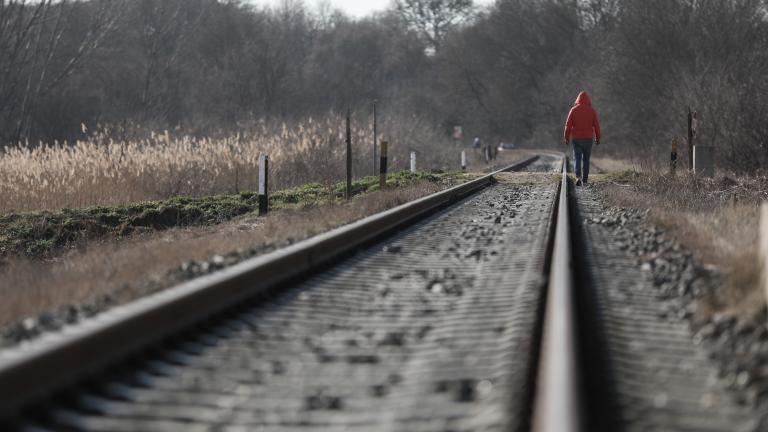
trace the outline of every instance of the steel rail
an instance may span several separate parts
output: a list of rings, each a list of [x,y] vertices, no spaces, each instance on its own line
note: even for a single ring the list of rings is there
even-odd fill
[[[0,419],[9,418],[28,405],[131,356],[246,300],[271,293],[280,285],[299,278],[348,254],[492,184],[496,175],[501,172],[521,169],[537,160],[540,156],[533,156],[522,161],[465,183],[368,217],[268,254],[252,258],[218,272],[198,278],[109,311],[57,333],[48,334],[21,347],[0,352]]]
[[[568,199],[567,159],[564,159],[560,186],[555,237],[552,253],[542,336],[541,353],[538,374],[538,381],[534,403],[533,430],[537,432],[580,432],[583,428],[579,395],[578,360],[577,356],[575,303],[573,299],[574,284]]]

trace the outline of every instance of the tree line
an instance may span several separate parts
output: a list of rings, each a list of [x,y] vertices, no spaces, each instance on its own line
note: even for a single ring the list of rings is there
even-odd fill
[[[372,100],[378,100],[384,113],[425,118],[449,134],[455,124],[490,141],[502,140],[539,146],[558,146],[565,114],[580,90],[589,91],[603,123],[606,145],[627,156],[657,161],[667,155],[670,140],[685,135],[687,107],[699,111],[699,142],[714,145],[721,165],[738,170],[754,170],[768,165],[768,0],[499,0],[488,8],[476,8],[470,0],[394,0],[389,10],[357,20],[328,7],[310,8],[300,1],[288,0],[271,9],[236,1],[198,0],[119,0],[45,1],[0,0],[0,141],[75,140],[99,123],[124,136],[143,130],[178,129],[195,136],[229,133],[259,125],[260,119],[290,120],[341,112],[350,107],[367,116]]]

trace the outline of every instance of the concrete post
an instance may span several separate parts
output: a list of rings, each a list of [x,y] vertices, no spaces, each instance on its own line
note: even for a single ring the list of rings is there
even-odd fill
[[[688,155],[689,161],[688,169],[694,169],[693,142],[693,135],[694,137],[693,128],[693,114],[690,107],[688,107],[687,122],[688,127],[687,130],[687,137]]]
[[[259,176],[258,195],[259,215],[263,215],[267,214],[269,210],[268,201],[268,156],[263,154],[259,155]]]
[[[466,151],[462,151],[461,154],[461,167],[462,171],[466,171],[467,162],[466,159]]]
[[[380,163],[379,167],[380,171],[380,189],[383,190],[386,186],[387,169],[388,147],[388,141],[381,141],[380,148]]]
[[[413,150],[410,154],[410,172],[412,173],[416,173],[416,152],[413,152]]]

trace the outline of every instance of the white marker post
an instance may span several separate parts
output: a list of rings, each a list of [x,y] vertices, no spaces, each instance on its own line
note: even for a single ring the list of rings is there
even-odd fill
[[[413,152],[413,150],[410,154],[410,172],[412,173],[416,173],[416,152]]]
[[[259,215],[263,215],[267,214],[269,210],[268,201],[268,156],[263,154],[259,155],[259,178],[258,195]]]
[[[461,167],[462,171],[466,171],[466,165],[467,167],[466,158],[466,151],[462,151],[461,154]]]

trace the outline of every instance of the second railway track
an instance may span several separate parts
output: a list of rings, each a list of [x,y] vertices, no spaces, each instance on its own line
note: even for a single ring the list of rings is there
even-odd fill
[[[593,244],[602,234],[580,224],[583,213],[590,214],[589,192],[573,195],[560,156],[542,155],[507,169],[562,170],[558,183],[545,173],[536,182],[510,182],[501,171],[371,218],[124,307],[86,325],[0,356],[0,418],[5,429],[32,430],[188,431],[233,430],[286,431],[490,431],[697,430],[696,425],[720,431],[723,425],[736,425],[743,412],[732,408],[716,409],[711,420],[696,415],[706,409],[688,401],[702,383],[682,377],[664,381],[689,351],[671,349],[654,358],[653,332],[661,330],[669,344],[685,342],[680,328],[670,332],[647,314],[649,295],[625,304],[618,302],[610,269],[621,268],[621,254]],[[666,367],[660,376],[647,367],[640,373],[626,365],[637,359]],[[634,329],[619,318],[634,307],[642,316]],[[654,386],[666,388],[668,410],[659,409]],[[632,269],[623,269],[621,284],[630,284]],[[631,338],[637,328],[640,335],[640,349]],[[572,238],[585,253],[574,253]],[[725,394],[710,389],[718,399]]]

